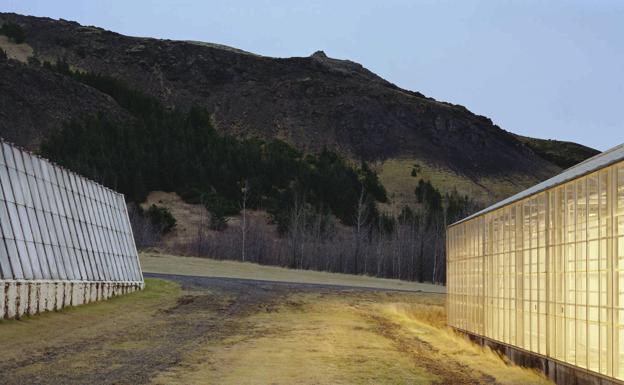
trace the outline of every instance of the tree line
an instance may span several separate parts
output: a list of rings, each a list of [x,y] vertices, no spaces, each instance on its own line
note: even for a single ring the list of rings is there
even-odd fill
[[[455,192],[444,194],[422,179],[415,191],[413,208],[406,205],[397,216],[381,215],[374,217],[362,200],[358,200],[353,226],[343,226],[333,216],[320,213],[302,202],[295,204],[289,212],[287,231],[277,239],[272,233],[272,229],[255,217],[248,218],[245,225],[228,228],[216,235],[203,232],[192,242],[176,246],[190,254],[221,259],[238,260],[295,268],[375,276],[425,282],[445,283],[446,271],[445,256],[446,248],[445,227],[478,209],[470,199]]]
[[[355,166],[334,152],[324,150],[317,154],[304,154],[285,142],[278,140],[242,139],[218,133],[212,125],[209,113],[202,108],[194,107],[186,111],[165,108],[159,101],[131,88],[123,81],[103,75],[71,71],[66,63],[60,61],[55,64],[43,63],[45,67],[72,77],[109,95],[133,115],[133,119],[120,124],[112,121],[104,114],[71,121],[61,129],[51,134],[41,145],[41,153],[50,159],[125,194],[129,201],[142,202],[151,190],[176,191],[186,202],[205,205],[212,214],[211,226],[217,231],[225,228],[225,217],[239,214],[243,183],[248,187],[247,208],[266,210],[282,232],[286,231],[288,214],[297,195],[317,211],[334,215],[347,225],[352,225],[358,195],[364,190],[372,210],[376,211],[375,203],[387,201],[386,192],[374,171],[365,162]]]
[[[44,140],[40,148],[43,156],[125,194],[128,202],[143,202],[150,190],[174,191],[187,202],[205,206],[211,214],[195,240],[177,248],[189,253],[217,258],[241,260],[282,266],[422,281],[445,282],[445,227],[477,208],[472,201],[456,192],[443,194],[428,181],[421,179],[415,189],[413,205],[404,207],[397,216],[380,213],[377,204],[388,201],[386,191],[374,170],[366,163],[355,164],[328,150],[306,155],[283,141],[236,137],[218,133],[213,126],[208,112],[198,106],[186,110],[165,108],[158,100],[133,89],[121,80],[104,75],[73,71],[61,60],[54,64],[43,62],[45,68],[72,77],[109,95],[134,117],[120,125],[102,113],[70,122]],[[162,208],[152,207],[148,210],[132,209],[137,245],[149,246],[157,243],[160,235],[172,229],[175,224]],[[272,227],[247,216],[247,210],[262,210],[268,212]],[[227,218],[239,214],[243,217],[241,226],[227,226]]]

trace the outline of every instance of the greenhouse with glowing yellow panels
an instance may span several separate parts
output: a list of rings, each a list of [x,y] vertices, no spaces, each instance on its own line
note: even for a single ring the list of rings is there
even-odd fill
[[[587,160],[544,182],[494,205],[450,226],[447,231],[448,324],[454,328],[511,353],[528,355],[540,360],[540,366],[558,383],[563,383],[557,378],[571,372],[597,379],[595,383],[620,383],[624,378],[624,144]]]

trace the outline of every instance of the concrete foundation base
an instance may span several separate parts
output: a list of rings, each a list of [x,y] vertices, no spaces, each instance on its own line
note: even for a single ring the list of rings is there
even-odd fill
[[[106,299],[143,289],[144,282],[96,282],[74,281],[26,281],[0,280],[0,319],[8,319],[19,318],[25,315],[32,315],[46,311],[59,310],[68,306],[76,306]]]
[[[521,366],[537,369],[543,372],[557,385],[624,385],[624,382],[610,377],[578,367],[544,356],[534,353],[484,337],[467,332],[463,330],[455,329],[457,331],[467,336],[473,341],[483,346],[486,346],[502,355],[507,357],[513,362]]]

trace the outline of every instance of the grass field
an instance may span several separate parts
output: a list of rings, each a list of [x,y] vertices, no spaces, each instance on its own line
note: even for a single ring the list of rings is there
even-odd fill
[[[310,284],[341,285],[356,287],[364,287],[384,289],[418,291],[442,293],[446,293],[446,288],[440,285],[422,284],[413,282],[390,279],[384,279],[362,276],[322,272],[307,270],[298,270],[240,262],[216,260],[205,258],[183,257],[157,253],[142,253],[140,256],[143,272],[213,277],[249,279],[279,282],[289,282]]]
[[[0,322],[0,383],[85,384],[268,384],[549,384],[547,380],[535,372],[511,365],[492,352],[475,345],[446,327],[445,294],[401,291],[348,289],[325,285],[315,286],[211,277],[201,278],[180,276],[170,280],[146,279],[146,290],[108,301],[15,321]],[[222,275],[240,276],[250,272],[248,264],[223,264],[208,260],[209,266],[220,266]],[[262,270],[271,277],[294,279],[287,272]],[[182,264],[185,260],[169,256],[163,260]],[[144,255],[143,260],[154,264],[154,256]],[[367,287],[375,283],[370,278],[365,280]],[[384,280],[377,285],[390,285]]]

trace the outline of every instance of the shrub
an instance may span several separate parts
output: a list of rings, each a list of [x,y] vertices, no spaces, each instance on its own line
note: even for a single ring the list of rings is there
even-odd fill
[[[418,203],[423,204],[427,209],[435,211],[440,211],[442,207],[442,196],[439,190],[438,190],[432,185],[430,181],[425,181],[422,179],[420,179],[416,188],[415,193]]]
[[[23,30],[19,24],[8,22],[3,24],[0,28],[0,34],[6,36],[15,42],[15,43],[20,44],[25,41],[25,34]]]
[[[162,234],[165,234],[171,231],[175,228],[177,222],[171,213],[169,209],[152,204],[146,212],[147,216],[152,224],[156,230]]]

